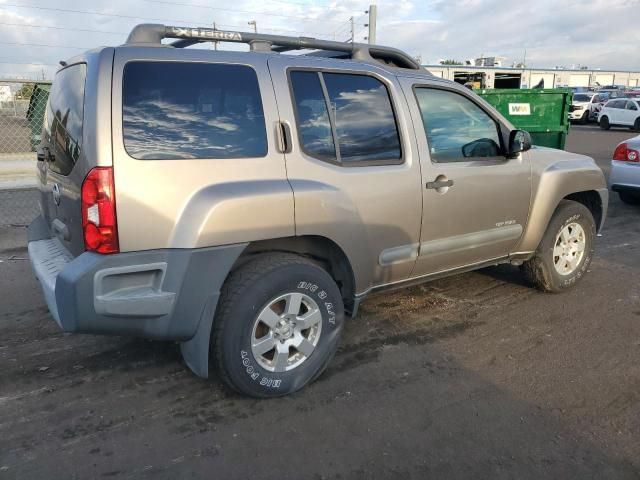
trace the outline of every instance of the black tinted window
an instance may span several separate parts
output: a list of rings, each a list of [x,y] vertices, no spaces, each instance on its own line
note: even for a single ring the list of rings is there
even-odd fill
[[[233,158],[246,157],[262,157],[268,153],[264,115],[256,72],[248,66],[195,63],[151,62],[131,62],[125,66],[123,85],[123,130],[125,147],[130,156],[140,159]]]
[[[392,107],[386,87],[378,80],[372,77],[360,75],[325,73],[323,75],[326,86],[335,123],[341,161],[345,163],[365,161],[397,160],[401,158],[401,150],[399,137]]]
[[[416,88],[416,95],[429,145],[432,161],[437,162],[468,161],[474,159],[488,157],[498,157],[501,153],[499,131],[496,122],[483,110],[469,99],[457,93],[443,90],[424,88]]]
[[[336,161],[336,153],[326,101],[324,96],[318,72],[297,71],[291,73],[291,80],[297,114],[298,129],[303,149],[307,153],[314,156]]]
[[[54,160],[50,166],[56,172],[66,175],[70,173],[80,154],[82,144],[86,64],[78,64],[63,69],[56,74],[52,87],[47,106],[45,128],[45,139],[53,150]]]
[[[582,94],[577,94],[573,96],[573,100],[579,102],[586,102],[590,101],[590,97],[588,95]]]

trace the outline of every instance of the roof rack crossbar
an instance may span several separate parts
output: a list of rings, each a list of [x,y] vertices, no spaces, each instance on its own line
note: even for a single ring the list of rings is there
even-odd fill
[[[323,40],[309,37],[295,37],[275,35],[217,30],[211,28],[166,26],[159,24],[140,24],[132,30],[126,42],[128,44],[161,44],[163,39],[171,38],[178,40],[170,44],[174,47],[181,48],[203,42],[229,42],[249,44],[253,50],[265,50],[267,47],[274,51],[282,51],[306,49],[346,52],[356,59],[378,58],[392,61],[400,67],[418,70],[423,68],[416,60],[401,50],[384,46]]]

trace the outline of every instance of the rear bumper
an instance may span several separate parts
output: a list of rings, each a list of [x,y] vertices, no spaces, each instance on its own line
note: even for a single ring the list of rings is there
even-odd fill
[[[130,335],[148,338],[187,341],[193,337],[202,318],[214,312],[222,285],[236,259],[245,248],[246,244],[198,249],[167,249],[106,255],[86,252],[74,258],[64,248],[57,238],[50,238],[43,233],[43,221],[40,216],[29,228],[29,256],[34,271],[41,284],[46,302],[53,317],[65,332]]]
[[[640,164],[634,163],[629,163],[613,161],[611,171],[610,170],[609,182],[611,190],[618,192],[621,191],[631,191],[640,192]]]

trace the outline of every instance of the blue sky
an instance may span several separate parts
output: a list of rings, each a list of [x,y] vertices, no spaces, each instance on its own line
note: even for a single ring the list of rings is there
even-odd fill
[[[434,63],[444,58],[467,59],[482,55],[507,57],[506,64],[523,59],[526,48],[528,66],[543,67],[585,65],[591,68],[640,70],[640,0],[534,0],[526,1],[500,0],[378,0],[378,43],[394,46],[421,57],[424,63]],[[258,30],[267,33],[314,36],[320,38],[346,40],[350,37],[350,16],[355,18],[356,40],[363,41],[367,33],[365,12],[369,1],[293,0],[84,0],[0,0],[0,76],[51,76],[57,62],[83,50],[102,45],[117,45],[124,41],[129,30],[137,23],[148,22],[182,25],[209,26],[215,21],[221,29],[249,30],[248,20],[256,20]]]

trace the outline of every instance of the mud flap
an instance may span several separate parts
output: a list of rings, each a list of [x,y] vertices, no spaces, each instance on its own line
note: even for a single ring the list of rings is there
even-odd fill
[[[202,378],[208,378],[209,372],[209,357],[211,333],[216,308],[220,294],[216,293],[208,298],[204,308],[195,334],[190,340],[180,343],[180,348],[184,361],[194,374]]]

